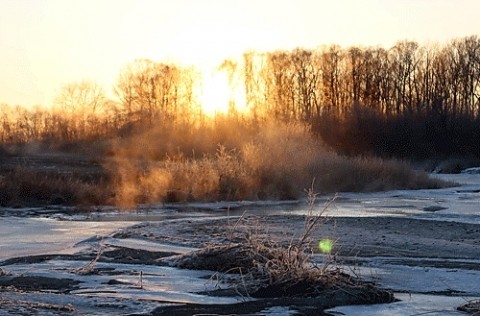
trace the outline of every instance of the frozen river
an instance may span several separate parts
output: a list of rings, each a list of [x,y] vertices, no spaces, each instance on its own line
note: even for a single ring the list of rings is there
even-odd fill
[[[466,223],[480,224],[480,174],[434,174],[432,176],[458,184],[458,186],[448,188],[432,190],[398,190],[374,193],[341,193],[335,204],[326,211],[325,215],[335,217],[356,217],[395,216],[399,216],[442,221],[452,221]],[[302,209],[295,212],[300,213],[304,212]]]
[[[27,210],[15,209],[0,209],[0,261],[10,258],[28,256],[50,254],[74,254],[89,244],[85,240],[107,239],[114,233],[138,223],[160,221],[175,219],[187,219],[224,216],[237,216],[246,211],[255,214],[306,214],[306,203],[248,202],[146,206],[132,212],[122,212],[109,208],[96,212],[72,215],[65,214],[61,209],[31,209]],[[339,315],[464,315],[454,309],[469,300],[480,297],[480,261],[472,260],[461,264],[468,264],[470,268],[434,268],[423,265],[415,266],[395,262],[395,258],[368,258],[364,263],[362,272],[383,287],[393,290],[401,302],[384,305],[339,307],[331,310]],[[405,217],[420,219],[476,224],[480,225],[480,174],[458,174],[456,175],[432,175],[455,183],[459,186],[435,190],[399,190],[377,193],[341,193],[333,206],[328,209],[325,215],[335,217]],[[139,241],[111,239],[111,243],[131,243],[126,246],[138,249],[161,246]],[[137,292],[126,292],[122,294],[117,291],[117,295],[139,299],[149,300],[156,295]],[[31,272],[33,268],[46,271],[52,267],[39,265],[21,267]],[[272,315],[280,313],[289,314],[287,310],[275,309]],[[175,277],[161,282],[172,282],[170,288],[174,288]],[[330,197],[319,197],[327,202]],[[136,311],[133,304],[129,312]],[[155,289],[159,298],[161,290]],[[173,270],[168,273],[178,273]]]
[[[5,217],[0,217],[0,261],[8,258],[46,254],[73,254],[81,249],[76,245],[81,241],[94,236],[101,236],[110,234],[120,228],[132,225],[132,222],[99,222],[61,221],[49,218],[35,217],[16,217],[9,216]]]

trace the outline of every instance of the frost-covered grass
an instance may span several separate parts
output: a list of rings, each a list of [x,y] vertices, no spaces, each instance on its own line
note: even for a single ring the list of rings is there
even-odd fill
[[[366,192],[399,189],[437,188],[447,185],[440,180],[430,178],[426,173],[414,170],[410,164],[404,161],[371,157],[351,157],[339,155],[327,147],[307,129],[305,125],[247,119],[239,117],[218,117],[214,121],[200,122],[165,122],[161,125],[132,132],[124,136],[91,144],[91,151],[86,143],[73,154],[65,155],[53,153],[50,158],[54,168],[41,171],[26,164],[21,168],[0,172],[0,204],[6,206],[41,204],[114,204],[124,207],[132,207],[141,203],[207,201],[263,200],[267,199],[284,200],[299,199],[312,180],[316,179],[316,190],[322,192]],[[93,161],[96,176],[89,178],[85,176],[85,165]],[[14,158],[5,157],[5,161],[26,157],[33,154],[24,150]],[[56,165],[68,165],[67,173]],[[80,171],[70,172],[79,168],[74,164],[81,165]],[[83,161],[76,156],[86,156]]]
[[[108,184],[104,181],[88,181],[81,179],[81,177],[70,174],[63,174],[53,171],[43,171],[33,170],[26,167],[20,167],[13,170],[3,172],[0,176],[0,206],[4,206],[23,207],[33,205],[49,205],[53,204],[82,205],[86,204],[91,205],[106,204],[109,200]]]
[[[254,124],[225,118],[226,120],[201,126],[185,125],[181,128],[173,125],[166,129],[164,125],[158,130],[152,130],[118,141],[111,151],[112,157],[106,165],[113,173],[117,204],[125,206],[162,201],[180,202],[185,201],[248,200],[277,199],[281,200],[298,199],[314,177],[316,181],[316,190],[323,192],[367,192],[400,189],[440,188],[446,185],[443,181],[430,178],[426,173],[414,170],[410,164],[404,161],[371,157],[352,157],[342,156],[327,148],[302,125],[267,122]]]
[[[472,315],[476,316],[480,315],[480,300],[473,300],[475,301],[471,301],[459,307],[458,310],[468,313]]]

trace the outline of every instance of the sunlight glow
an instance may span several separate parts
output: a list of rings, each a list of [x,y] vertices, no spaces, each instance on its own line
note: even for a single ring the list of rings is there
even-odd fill
[[[48,0],[28,1],[0,0],[0,88],[0,103],[17,104],[29,106],[50,104],[60,87],[72,81],[90,80],[100,83],[107,92],[111,90],[120,69],[134,60],[144,58],[161,62],[214,67],[225,59],[239,58],[244,51],[270,51],[297,48],[314,48],[320,45],[338,44],[342,46],[359,45],[377,45],[390,47],[397,41],[405,39],[420,41],[442,41],[475,33],[479,28],[477,13],[480,7],[480,2],[476,0],[434,0],[416,1],[394,0],[387,1],[375,0],[358,1],[354,0],[329,1],[307,0],[264,0],[260,1],[246,0],[188,0],[166,1],[97,0],[68,1]],[[225,109],[225,104],[219,107]]]
[[[227,75],[221,72],[218,71],[214,72],[204,73],[203,77],[203,81],[202,90],[200,97],[200,102],[202,110],[207,116],[213,116],[217,114],[224,114],[228,113],[229,106],[231,99],[231,88],[229,84]]]
[[[234,74],[229,75],[226,71],[217,69],[211,70],[202,71],[202,82],[199,95],[199,101],[203,113],[210,117],[220,114],[227,114],[232,111],[244,114],[248,112],[246,105],[246,101],[245,90],[239,77]]]

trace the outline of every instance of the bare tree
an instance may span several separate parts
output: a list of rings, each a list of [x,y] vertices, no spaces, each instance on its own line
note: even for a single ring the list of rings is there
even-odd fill
[[[94,115],[101,111],[106,100],[105,92],[99,84],[89,81],[81,81],[68,84],[63,87],[55,100],[56,105],[67,113],[74,114],[78,114],[82,113],[86,115]]]
[[[153,118],[158,117],[169,118],[175,116],[185,108],[190,106],[192,102],[195,76],[191,69],[185,69],[172,65],[160,63],[156,63],[150,60],[142,59],[144,60],[138,60],[124,68],[120,74],[114,89],[124,109],[128,115],[142,119],[146,119],[152,122]]]

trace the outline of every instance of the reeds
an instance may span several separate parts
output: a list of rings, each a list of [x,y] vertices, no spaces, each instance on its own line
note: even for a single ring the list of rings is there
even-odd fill
[[[73,174],[63,174],[53,171],[39,171],[24,167],[19,167],[12,170],[3,172],[0,176],[0,206],[8,206],[19,207],[43,205],[93,205],[108,204],[112,194],[109,186],[106,180],[90,181],[82,180],[81,177]]]
[[[96,165],[93,169],[102,176],[86,180],[81,167],[79,172],[64,172],[55,166],[68,163],[70,169],[77,170],[76,164],[84,164],[86,161],[77,161],[73,155],[53,154],[49,159],[52,169],[38,171],[30,165],[0,172],[0,206],[27,206],[35,204],[115,204],[120,207],[131,208],[139,204],[170,202],[237,200],[294,200],[302,197],[303,188],[310,186],[306,179],[315,178],[319,192],[374,191],[402,189],[438,188],[447,185],[439,180],[430,178],[426,173],[414,170],[407,162],[396,160],[371,157],[348,157],[337,154],[312,135],[305,125],[229,117],[220,117],[211,122],[195,122],[167,123],[135,132],[113,140],[92,144],[92,154],[87,149],[84,154],[90,160],[103,163],[101,167]],[[6,162],[15,158],[4,156]]]
[[[227,129],[220,119],[213,125],[196,126],[182,125],[185,130],[181,130],[161,131],[151,131],[117,143],[112,150],[112,157],[107,161],[106,168],[111,171],[114,182],[116,203],[121,206],[133,206],[140,203],[234,200],[262,200],[266,199],[281,200],[298,199],[309,184],[305,179],[316,178],[316,184],[319,192],[374,191],[397,189],[437,188],[446,185],[439,180],[430,178],[426,173],[414,170],[407,162],[370,157],[348,157],[339,155],[327,148],[302,125],[267,122],[256,123],[232,121],[228,119],[234,132]],[[194,137],[195,131],[211,140]]]

